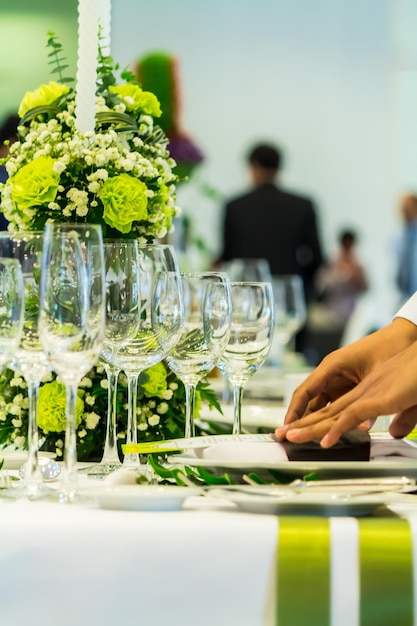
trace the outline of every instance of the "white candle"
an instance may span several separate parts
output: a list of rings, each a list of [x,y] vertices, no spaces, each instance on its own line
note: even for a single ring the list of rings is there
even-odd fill
[[[76,94],[75,100],[76,104],[76,127],[81,132],[94,131],[95,123],[95,100],[98,48],[99,42],[98,35],[99,23],[103,28],[104,45],[109,45],[110,39],[110,28],[111,0],[79,0],[78,7],[78,52]]]

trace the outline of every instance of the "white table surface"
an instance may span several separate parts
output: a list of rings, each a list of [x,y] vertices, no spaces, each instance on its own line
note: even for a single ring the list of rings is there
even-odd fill
[[[203,626],[256,626],[268,623],[267,612],[269,582],[275,558],[277,523],[273,516],[241,514],[234,511],[190,510],[171,512],[134,512],[103,510],[76,505],[21,501],[0,502],[0,623],[5,626],[50,626],[124,626],[150,624],[154,625]]]

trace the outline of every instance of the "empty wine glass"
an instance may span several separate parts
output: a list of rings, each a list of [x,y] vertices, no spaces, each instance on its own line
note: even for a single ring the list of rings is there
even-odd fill
[[[66,412],[66,427],[64,457],[65,468],[60,499],[64,502],[73,501],[76,496],[75,490],[77,481],[76,464],[77,460],[76,445],[76,405],[78,385],[82,378],[96,362],[103,346],[104,336],[105,304],[105,288],[103,242],[100,226],[88,224],[70,224],[52,223],[45,227],[41,277],[39,331],[41,341],[52,369],[57,373],[65,385],[67,397]]]
[[[85,474],[95,476],[105,476],[121,466],[117,444],[117,386],[120,367],[114,364],[115,354],[120,347],[135,338],[140,325],[140,294],[138,245],[136,240],[130,239],[104,240],[105,275],[106,293],[106,311],[104,344],[99,359],[105,369],[108,382],[108,408],[106,424],[106,432],[103,456],[100,462],[81,470]]]
[[[28,433],[27,437],[28,453],[24,474],[25,478],[25,489],[29,497],[38,497],[44,491],[40,469],[38,465],[38,390],[42,379],[51,369],[41,344],[38,333],[39,297],[39,289],[43,240],[43,232],[38,231],[14,233],[0,232],[0,256],[7,257],[14,259],[20,264],[22,271],[24,291],[24,318],[22,335],[18,346],[14,353],[9,365],[24,378],[27,384],[29,405],[28,410]]]
[[[0,372],[4,369],[17,349],[19,345],[22,333],[24,314],[24,294],[23,279],[19,260],[0,257]]]
[[[114,356],[114,364],[125,373],[128,381],[128,411],[127,444],[137,444],[137,385],[140,374],[149,367],[163,360],[172,349],[179,338],[184,316],[181,282],[176,256],[173,247],[169,245],[150,244],[139,247],[141,304],[139,329],[134,339],[119,348]],[[139,454],[131,453],[125,455],[122,465],[141,470]]]
[[[195,437],[194,415],[195,393],[197,384],[213,369],[227,345],[230,330],[231,310],[230,282],[226,274],[213,272],[197,272],[181,274],[184,302],[184,323],[180,338],[172,350],[167,356],[167,361],[170,368],[184,384],[186,393],[186,404],[185,437]]]
[[[275,330],[273,346],[271,353],[273,364],[279,367],[283,367],[283,354],[285,349],[294,350],[293,342],[297,333],[305,324],[307,317],[307,312],[303,281],[300,275],[289,275],[274,275],[272,281],[272,286],[274,295],[275,317]]]
[[[268,260],[263,258],[237,258],[222,262],[221,270],[227,273],[231,282],[271,282],[271,272]]]
[[[233,388],[234,415],[233,424],[233,434],[241,434],[241,408],[244,386],[247,381],[263,364],[268,354],[272,340],[274,328],[274,308],[272,287],[270,283],[231,282],[232,312],[230,333],[228,343],[217,364],[221,372],[226,376]]]

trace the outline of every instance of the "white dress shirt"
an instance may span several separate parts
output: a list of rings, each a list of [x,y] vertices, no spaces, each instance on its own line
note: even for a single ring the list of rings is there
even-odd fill
[[[402,306],[399,310],[394,317],[400,317],[408,320],[417,326],[417,290]]]

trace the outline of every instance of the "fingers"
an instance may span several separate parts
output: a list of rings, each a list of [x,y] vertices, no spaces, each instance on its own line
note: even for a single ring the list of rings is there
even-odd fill
[[[413,406],[395,415],[389,427],[389,431],[392,436],[396,438],[402,438],[409,434],[413,429],[417,423],[417,406]]]
[[[305,416],[296,423],[285,425],[274,432],[278,438],[285,438],[294,443],[303,443],[320,438],[322,447],[330,447],[336,443],[344,432],[363,424],[362,428],[368,428],[380,413],[380,406],[373,400],[362,400],[355,389],[323,409]]]

